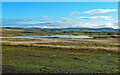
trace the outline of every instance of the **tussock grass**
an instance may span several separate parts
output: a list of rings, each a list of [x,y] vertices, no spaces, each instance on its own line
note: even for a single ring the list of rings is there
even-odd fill
[[[85,33],[80,32],[68,33],[57,32],[53,32],[39,31],[39,29],[32,29],[34,30],[28,29],[17,29],[19,30],[11,29],[3,29],[3,36],[7,36],[7,37],[2,38],[3,41],[2,46],[2,55],[3,60],[2,63],[3,69],[3,73],[10,73],[8,72],[19,73],[118,73],[119,71],[118,62],[119,64],[119,56],[118,52],[107,50],[105,49],[109,47],[109,49],[116,48],[119,46],[114,44],[118,44],[118,40],[113,37],[102,38],[88,39],[70,39],[50,38],[37,39],[19,38],[9,38],[8,36],[15,36],[34,35],[53,35],[60,34],[65,35],[63,34],[85,35],[99,35],[100,36],[104,34],[104,37],[108,36],[108,33],[91,32]],[[81,47],[85,47],[86,48],[83,48]],[[80,48],[76,48],[79,47],[80,47]],[[99,48],[102,47],[104,48]],[[36,42],[37,40],[37,44]]]
[[[69,46],[86,46],[99,47],[118,47],[118,45],[105,45],[94,43],[96,44],[87,44],[75,43],[36,43],[34,44],[39,44],[52,45],[56,45]]]
[[[13,68],[10,68],[16,70],[12,72],[20,71],[19,69],[23,70],[22,72],[41,73],[41,72],[44,73],[48,72],[53,73],[53,72],[56,73],[74,72],[77,73],[88,73],[86,72],[92,73],[96,72],[96,73],[100,72],[101,73],[117,73],[118,71],[118,54],[114,53],[115,52],[101,51],[101,52],[93,50],[91,53],[90,50],[80,50],[82,51],[72,49],[60,48],[42,47],[33,47],[21,46],[17,46],[11,45],[13,46],[3,46],[3,59],[7,59],[8,60],[3,60],[3,65],[6,65],[13,66]],[[8,72],[10,70],[8,69],[6,70],[2,71],[4,72]],[[113,55],[108,55],[106,54],[110,53]]]

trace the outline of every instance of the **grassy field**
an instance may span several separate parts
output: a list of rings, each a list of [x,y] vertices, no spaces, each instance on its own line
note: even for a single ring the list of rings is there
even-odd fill
[[[13,29],[3,29],[3,33],[2,42],[3,66],[3,73],[116,73],[120,72],[119,69],[119,53],[118,48],[119,46],[117,37],[110,37],[110,35],[101,35],[97,35],[95,32],[95,35],[100,36],[105,36],[101,38],[98,37],[93,39],[74,39],[54,38],[19,38],[9,37],[12,36],[31,35],[43,35],[48,34],[46,35],[61,34],[70,34],[89,35],[84,33],[79,32],[73,33],[61,33],[51,32],[53,33],[47,32],[32,31],[28,31]],[[111,35],[112,36],[118,36],[116,35]]]
[[[17,28],[11,29],[3,28],[5,29],[1,29],[3,33],[2,32],[2,36],[8,37],[13,36],[17,36],[32,35],[87,35],[94,36],[96,38],[118,38],[118,36],[120,33],[118,31],[114,32],[99,32],[101,31],[97,32],[95,31],[93,32],[88,31],[84,32],[81,32],[81,30],[77,31],[74,30],[74,32],[70,31],[65,32],[65,30],[63,31],[51,31],[48,29],[39,29],[25,28]]]

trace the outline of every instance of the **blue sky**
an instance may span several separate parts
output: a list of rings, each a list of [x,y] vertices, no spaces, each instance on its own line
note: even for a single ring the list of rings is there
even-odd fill
[[[59,28],[76,27],[90,27],[88,28],[109,27],[116,28],[118,27],[117,23],[118,9],[118,3],[116,2],[3,2],[2,5],[2,13],[3,23],[3,27],[30,27],[47,28]]]
[[[3,0],[3,2],[118,2],[120,0]]]

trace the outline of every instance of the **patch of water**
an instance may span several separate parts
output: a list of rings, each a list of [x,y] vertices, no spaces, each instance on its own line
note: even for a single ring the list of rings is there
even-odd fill
[[[110,53],[106,54],[109,55],[113,55]]]
[[[87,61],[91,63],[93,61]]]
[[[98,62],[98,60],[94,61],[97,62]]]
[[[90,63],[95,62],[95,63],[99,61],[97,60],[95,61],[87,61]]]
[[[24,38],[76,38],[80,39],[89,38],[94,38],[92,37],[91,37],[83,35],[49,35],[51,36],[45,35],[47,36],[15,36],[13,37]]]

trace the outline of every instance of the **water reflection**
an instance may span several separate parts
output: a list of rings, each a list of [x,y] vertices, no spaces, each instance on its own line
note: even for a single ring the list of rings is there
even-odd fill
[[[80,39],[87,38],[94,38],[92,37],[91,37],[83,35],[51,35],[49,36],[14,36],[14,37],[27,38],[76,38]]]

